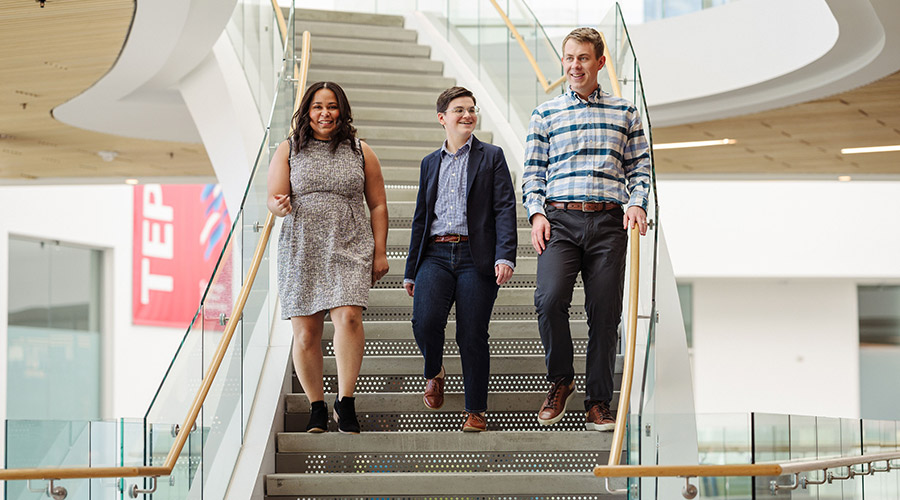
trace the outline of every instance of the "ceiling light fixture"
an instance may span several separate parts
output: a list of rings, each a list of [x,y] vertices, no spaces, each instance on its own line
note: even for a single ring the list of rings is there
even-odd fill
[[[103,160],[107,162],[111,162],[117,157],[119,153],[115,151],[103,150],[96,152]]]
[[[891,145],[889,146],[868,147],[850,148],[845,148],[841,149],[841,154],[855,154],[866,153],[887,152],[900,151],[900,145]]]
[[[838,181],[845,182],[851,181],[851,176],[847,175],[840,175],[842,176],[838,176]]]
[[[720,140],[698,141],[667,143],[654,145],[654,149],[658,150],[667,149],[690,148],[736,144],[737,140],[726,138]]]
[[[124,183],[131,185],[136,185],[139,183],[138,179],[130,178],[129,179],[125,179]]]

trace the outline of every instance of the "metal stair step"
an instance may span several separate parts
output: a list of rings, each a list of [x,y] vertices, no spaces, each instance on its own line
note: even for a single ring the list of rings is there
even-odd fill
[[[412,299],[404,289],[376,289],[370,290],[368,307],[412,307]],[[494,306],[531,305],[533,308],[534,298],[534,287],[530,288],[501,288],[495,301]],[[576,287],[573,292],[571,307],[581,307],[584,303],[584,288]]]
[[[409,245],[412,230],[409,228],[391,228],[388,232],[387,245]],[[531,227],[519,227],[517,230],[517,236],[519,244],[528,243],[530,244],[531,232]]]
[[[364,358],[360,375],[370,374],[385,375],[408,375],[421,376],[423,361],[420,356],[372,356]],[[543,375],[547,372],[543,355],[509,355],[503,357],[491,359],[491,376],[526,374]],[[444,355],[444,370],[449,375],[462,375],[460,356],[448,356]],[[324,372],[326,376],[337,375],[335,358],[327,355],[324,359]],[[575,367],[585,367],[585,355],[575,355],[573,362]],[[622,355],[617,355],[615,371],[619,373],[622,369]]]
[[[354,108],[358,106],[367,106],[384,105],[406,109],[436,109],[436,100],[441,90],[435,91],[378,89],[357,87],[350,85],[342,86]]]
[[[382,163],[382,173],[386,182],[397,181],[395,182],[413,183],[418,182],[419,176],[419,168],[410,166],[396,166]],[[410,200],[389,200],[389,213],[392,202],[407,202]]]
[[[425,128],[397,126],[368,126],[362,123],[358,128],[358,136],[366,140],[376,151],[378,146],[385,145],[400,145],[437,148],[442,144],[446,137],[444,132],[439,125],[435,128],[429,127]],[[477,131],[476,135],[481,141],[490,143],[494,135],[489,131]]]
[[[434,91],[435,99],[440,92],[456,84],[454,79],[436,75],[408,74],[383,73],[372,71],[357,71],[310,68],[309,72],[308,81],[313,82],[325,80],[336,82],[342,86],[354,86],[368,88],[385,88],[418,90],[427,89]]]
[[[400,109],[389,107],[372,107],[354,106],[352,110],[354,121],[357,125],[371,125],[366,122],[407,123],[417,127],[432,128],[444,133],[438,121],[436,112],[432,109]],[[441,145],[439,141],[435,146],[425,153],[426,155]],[[411,149],[425,149],[424,147],[408,148]],[[424,155],[417,157],[420,161]],[[416,159],[414,158],[403,158],[406,159]]]
[[[498,495],[507,500],[532,499],[539,495],[543,498],[571,499],[575,495],[586,495],[586,499],[600,496],[607,498],[620,498],[603,492],[603,481],[593,476],[592,472],[556,472],[550,473],[537,470],[530,472],[501,472],[493,473],[463,472],[428,475],[419,473],[359,474],[271,474],[266,477],[267,495],[273,495],[308,497],[318,495],[360,498],[374,496],[381,498],[420,496],[431,499],[450,498],[489,498],[485,495]],[[614,488],[624,488],[625,480],[611,482]]]
[[[347,22],[311,21],[300,18],[295,20],[295,36],[300,37],[304,31],[309,31],[311,35],[312,52],[315,52],[317,45],[327,45],[328,37],[336,35],[342,38],[356,38],[360,44],[370,40],[415,42],[417,38],[416,31],[394,26],[362,26],[358,24]]]
[[[415,162],[415,167],[418,169],[423,158],[438,148],[441,143],[431,146],[392,146],[384,145],[373,149],[384,166],[387,161],[396,160],[403,160]],[[430,109],[428,110],[415,110],[416,113],[428,114],[436,124],[436,113]],[[379,109],[377,108],[367,108],[353,107],[354,120],[358,121],[356,117],[358,109]]]
[[[595,451],[610,447],[612,434],[608,432],[580,431],[553,434],[525,431],[499,433],[427,432],[393,433],[389,432],[365,432],[350,437],[332,434],[292,433],[277,433],[277,452],[282,453],[350,452],[355,453],[378,452],[382,453],[427,452],[526,452],[536,450],[544,450],[549,453],[572,451]]]
[[[303,9],[295,9],[295,10],[295,20],[299,20],[323,22],[338,22],[369,25],[401,27],[405,24],[403,16],[397,15],[376,14],[368,13],[331,10]]]
[[[339,53],[385,55],[429,58],[431,51],[430,46],[422,45],[409,41],[390,41],[368,40],[361,44],[358,39],[333,37],[329,36],[325,43],[317,44],[313,53]]]
[[[517,257],[514,277],[517,275],[532,275],[536,274],[537,268],[537,259],[533,257]],[[404,275],[406,260],[405,258],[388,258],[390,268],[386,278],[395,277],[393,276],[401,277]],[[393,228],[389,230],[389,234],[396,230],[398,230]],[[520,232],[519,237],[521,241],[522,236]]]
[[[491,340],[506,339],[540,339],[537,322],[532,320],[505,320],[503,321],[493,321],[489,328]],[[408,340],[413,338],[411,321],[375,321],[364,323],[366,340]],[[570,327],[573,339],[587,339],[587,323],[583,321],[570,321]],[[454,342],[456,327],[456,321],[448,321],[445,331],[448,342]],[[332,339],[334,330],[330,322],[326,322],[322,339]]]
[[[421,57],[408,57],[388,55],[329,53],[313,51],[310,57],[310,69],[355,67],[369,69],[376,68],[380,71],[421,74],[431,74],[440,75],[444,69],[442,61],[436,61]]]
[[[458,414],[465,406],[463,393],[459,392],[451,393],[447,392],[444,405],[440,410],[429,410],[424,407],[422,393],[380,393],[376,395],[365,395],[356,399],[357,413],[440,412]],[[546,396],[546,392],[494,392],[488,394],[488,406],[489,418],[497,412],[512,411],[536,411]],[[285,394],[285,413],[302,414],[307,415],[309,411],[309,404],[305,395],[300,393]],[[584,393],[576,390],[576,395],[568,402],[567,411],[584,412],[583,403]],[[327,394],[324,400],[330,402],[334,400],[334,394]],[[617,395],[613,403],[613,408],[617,403]]]
[[[389,216],[392,218],[403,218],[410,219],[413,217],[415,208],[415,202],[389,202],[388,207]],[[516,203],[516,209],[517,217],[521,218],[525,218],[527,213],[524,207],[520,203]],[[516,194],[517,200],[521,200],[521,193]],[[418,179],[418,169],[416,169],[416,179]]]

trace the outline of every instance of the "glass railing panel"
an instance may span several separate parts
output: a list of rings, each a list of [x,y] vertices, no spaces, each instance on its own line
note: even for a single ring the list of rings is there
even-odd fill
[[[862,437],[861,420],[857,419],[846,419],[841,419],[841,457],[853,457],[862,455]],[[863,476],[855,476],[854,478],[842,482],[842,500],[861,500],[863,497]],[[858,472],[862,470],[863,466],[859,465],[852,468]]]
[[[191,464],[191,439],[189,439],[178,458],[170,475],[157,479],[157,489],[153,494],[153,500],[179,500],[187,498],[192,486],[192,482],[197,476],[200,464]],[[146,433],[146,465],[162,466],[175,440],[178,425],[170,422],[158,422],[147,426]],[[136,484],[142,489],[149,489],[151,485],[151,480],[147,478],[132,478],[127,484]],[[196,498],[200,498],[200,492],[198,488]],[[193,431],[192,436],[200,433]]]
[[[513,37],[507,36],[508,64],[507,73],[509,81],[507,100],[509,104],[509,120],[527,124],[533,109],[540,103],[553,96],[543,92],[543,82],[539,81],[532,66],[525,53]],[[537,62],[535,50],[543,40],[544,34],[539,25],[522,1],[516,0],[507,0],[503,6],[506,13],[522,38],[529,51]]]
[[[231,41],[237,56],[243,67],[246,78],[260,114],[261,121],[267,118],[273,96],[276,81],[281,65],[283,47],[274,11],[271,2],[239,0],[225,29]]]
[[[254,391],[256,387],[243,387],[241,378],[242,362],[243,329],[240,318],[231,317],[233,307],[237,300],[243,283],[245,259],[252,257],[253,249],[245,246],[244,215],[243,209],[236,218],[229,243],[234,249],[222,261],[211,285],[203,310],[203,364],[205,373],[214,360],[225,332],[231,323],[235,323],[234,332],[205,400],[200,427],[203,433],[202,452],[202,472],[204,496],[211,498],[223,498],[227,482],[220,481],[209,481],[210,477],[229,477],[242,441],[241,397],[244,390]]]
[[[5,468],[10,469],[16,468],[71,467],[87,467],[91,465],[91,423],[85,420],[73,421],[49,420],[6,420],[6,447]],[[37,500],[46,497],[47,481],[6,481],[4,483],[6,500]],[[68,499],[90,500],[91,481],[87,479],[72,479],[55,482],[54,486],[64,486],[68,491]]]
[[[714,415],[696,414],[698,437],[699,465],[751,464],[753,448],[750,416],[746,414],[718,414]],[[698,479],[699,497],[705,498],[752,499],[752,479],[747,477],[706,477]]]
[[[816,446],[818,459],[834,458],[838,458],[842,456],[842,435],[841,437],[842,424],[841,420],[837,418],[823,417],[816,417],[816,427],[817,437]],[[818,497],[821,499],[842,499],[843,487],[840,480],[829,484],[818,485]],[[832,472],[846,473],[846,467]]]
[[[791,457],[791,424],[789,415],[754,413],[752,417],[753,425],[753,440],[754,454],[752,463],[777,463],[789,461]],[[768,476],[758,476],[753,479],[756,492],[755,498],[760,499],[774,498],[775,494],[769,488],[770,482],[779,478]]]
[[[863,454],[874,454],[895,452],[899,449],[897,441],[897,426],[895,421],[862,420]],[[900,476],[897,472],[884,473],[880,472],[864,478],[864,486],[865,498],[900,498],[900,484],[898,480]],[[872,465],[882,470],[886,467],[886,462],[877,462]]]

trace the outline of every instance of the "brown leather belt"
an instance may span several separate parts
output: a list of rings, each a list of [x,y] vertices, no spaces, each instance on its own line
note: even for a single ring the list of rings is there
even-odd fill
[[[609,202],[599,202],[595,203],[591,202],[571,202],[567,203],[563,202],[548,202],[549,205],[559,209],[568,210],[575,210],[585,212],[594,212],[610,210],[620,208],[620,204]]]
[[[464,242],[468,240],[468,236],[455,234],[448,235],[440,235],[432,237],[432,242],[439,243],[455,243]]]

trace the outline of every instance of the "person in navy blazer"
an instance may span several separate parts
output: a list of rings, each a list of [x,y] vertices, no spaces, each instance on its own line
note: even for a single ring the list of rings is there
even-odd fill
[[[423,399],[427,408],[436,409],[442,407],[445,370],[442,363],[445,337],[444,333],[451,306],[456,303],[456,338],[462,363],[466,418],[462,431],[485,431],[490,357],[488,343],[488,326],[499,287],[511,278],[514,270],[517,244],[516,201],[508,167],[501,148],[479,141],[473,134],[478,119],[476,102],[472,92],[462,87],[451,87],[438,96],[436,106],[438,119],[447,134],[442,147],[424,158],[421,163],[419,187],[404,278],[404,287],[413,299],[413,332],[424,359],[425,394]]]

